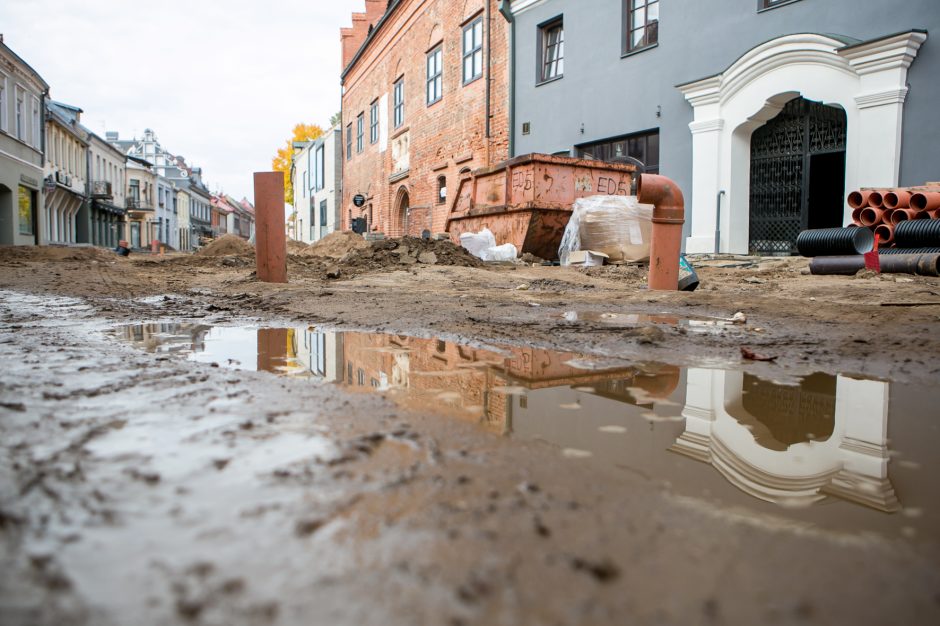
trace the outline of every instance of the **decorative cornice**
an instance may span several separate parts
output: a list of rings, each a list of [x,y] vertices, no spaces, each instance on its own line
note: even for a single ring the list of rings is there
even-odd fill
[[[693,135],[702,133],[713,132],[718,132],[722,130],[724,125],[724,119],[719,118],[691,122],[688,126]]]
[[[922,31],[910,31],[863,43],[841,48],[836,51],[841,57],[845,58],[856,72],[861,75],[895,69],[907,69],[911,64],[921,46],[927,40],[927,34]]]
[[[865,94],[856,96],[855,100],[859,109],[871,108],[886,105],[904,104],[908,90],[907,86],[901,88],[888,90],[880,92]]]

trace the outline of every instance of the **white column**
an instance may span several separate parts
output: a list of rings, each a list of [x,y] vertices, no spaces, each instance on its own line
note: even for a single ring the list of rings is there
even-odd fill
[[[868,148],[858,163],[858,179],[860,186],[896,186],[899,181],[902,130],[903,106],[907,93],[907,71],[927,36],[924,32],[911,31],[883,39],[844,48],[837,51],[859,75],[861,88],[855,99],[859,112],[859,124],[862,144]]]
[[[687,220],[691,220],[691,235],[686,241],[686,252],[693,253],[715,252],[716,203],[719,186],[721,159],[721,138],[724,122],[721,118],[720,99],[721,77],[715,76],[680,87],[683,94],[693,108],[694,121],[688,125],[692,134],[692,189],[686,204]]]

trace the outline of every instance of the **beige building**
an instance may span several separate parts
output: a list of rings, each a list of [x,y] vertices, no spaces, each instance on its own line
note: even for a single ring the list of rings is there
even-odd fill
[[[177,204],[178,232],[179,250],[184,251],[191,251],[193,248],[192,235],[192,226],[190,217],[191,213],[192,196],[186,189],[177,189],[176,194]]]
[[[39,208],[41,204],[43,171],[42,104],[49,87],[38,73],[4,44],[0,34],[0,245],[27,245],[41,243],[42,222]]]
[[[54,243],[67,244],[87,241],[87,218],[82,214],[86,209],[87,159],[88,143],[80,123],[82,110],[77,107],[46,100],[46,145],[44,170],[46,185],[46,193],[41,211],[42,243]]]
[[[126,173],[127,183],[127,193],[125,202],[127,209],[127,228],[125,238],[132,248],[149,248],[157,232],[156,226],[154,197],[156,185],[156,178],[152,164],[145,160],[134,156],[128,156]]]

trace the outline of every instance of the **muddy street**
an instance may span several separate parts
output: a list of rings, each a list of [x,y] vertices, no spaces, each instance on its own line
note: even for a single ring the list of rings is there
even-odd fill
[[[802,259],[702,258],[698,268],[703,287],[693,293],[645,291],[642,272],[625,266],[586,269],[403,262],[394,254],[343,263],[291,254],[287,286],[258,283],[248,254],[118,258],[102,250],[6,249],[0,259],[0,562],[0,622],[40,624],[726,624],[934,623],[940,615],[937,423],[940,281],[921,277],[806,277]],[[741,347],[774,360],[743,360]]]

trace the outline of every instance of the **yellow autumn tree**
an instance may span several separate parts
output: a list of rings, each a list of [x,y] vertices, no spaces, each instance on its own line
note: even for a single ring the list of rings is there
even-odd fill
[[[285,200],[288,204],[293,204],[293,188],[291,180],[291,162],[294,151],[293,143],[311,141],[316,139],[323,135],[323,130],[319,125],[299,123],[292,129],[292,134],[283,147],[278,149],[276,155],[272,160],[272,168],[276,171],[284,172]]]

